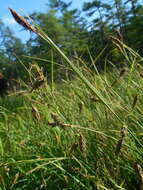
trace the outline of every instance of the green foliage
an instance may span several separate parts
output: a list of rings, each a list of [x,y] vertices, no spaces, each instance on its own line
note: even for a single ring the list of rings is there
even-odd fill
[[[101,0],[96,0],[84,3],[82,11],[76,9],[72,9],[72,2],[70,1],[66,2],[62,0],[50,0],[47,6],[47,13],[38,13],[34,12],[31,16],[35,23],[41,27],[45,32],[56,44],[72,61],[76,57],[81,57],[89,66],[90,60],[89,52],[95,57],[106,47],[104,52],[96,64],[98,69],[101,70],[104,68],[104,62],[103,60],[111,55],[110,60],[113,65],[118,61],[120,66],[126,60],[118,56],[115,50],[113,53],[111,42],[109,36],[119,29],[123,37],[124,42],[142,54],[142,9],[140,1],[113,0],[108,2]],[[12,72],[15,76],[23,79],[26,76],[25,71],[18,74],[17,70],[22,70],[22,67],[17,69],[11,62],[17,63],[18,61],[16,57],[21,59],[24,63],[30,65],[32,61],[28,58],[21,58],[21,55],[28,55],[30,57],[38,58],[39,66],[44,68],[45,72],[49,75],[51,75],[53,65],[51,64],[52,55],[54,54],[53,58],[54,68],[56,75],[59,76],[61,71],[61,67],[66,70],[66,63],[60,58],[56,52],[51,51],[51,47],[47,45],[47,43],[35,35],[32,35],[29,41],[24,45],[18,38],[14,36],[10,29],[0,22],[0,34],[1,38],[0,45],[2,47],[0,53],[0,60],[2,63],[0,67],[1,71],[5,70],[6,76],[11,76]],[[63,71],[61,75],[65,75]],[[9,73],[11,69],[11,73]]]
[[[49,5],[54,8],[46,13],[38,13],[33,15],[35,18],[36,22],[48,36],[52,39],[53,39],[54,43],[59,47],[60,47],[72,60],[73,56],[82,55],[86,53],[87,51],[88,33],[86,29],[85,30],[84,20],[80,18],[80,14],[78,10],[77,9],[73,10],[68,10],[70,5],[70,3],[65,3],[61,1],[57,3],[56,1],[51,1],[53,2]],[[51,47],[48,46],[47,43],[38,37],[37,36],[33,36],[33,40],[32,38],[28,43],[29,49],[29,55],[35,57],[47,59],[50,63],[51,57]],[[57,63],[57,59],[59,65],[64,66],[65,64],[58,56],[56,52],[54,52],[54,59],[53,61]],[[51,71],[51,64],[46,64],[41,61],[41,63],[39,60],[39,65],[45,68],[46,71]],[[56,63],[54,70],[58,72],[59,67],[58,67]]]
[[[128,35],[128,42],[132,47],[136,49],[142,54],[142,42],[143,38],[141,34],[143,25],[142,21],[143,17],[143,7],[138,7],[137,12],[136,10],[136,15],[135,17],[131,17],[130,19],[130,23],[127,27],[128,32],[129,30]]]
[[[22,77],[20,78],[24,79],[24,72],[23,68],[19,65],[17,61],[17,57],[21,58],[22,54],[23,56],[25,52],[26,53],[25,45],[21,42],[21,40],[14,36],[14,35],[11,30],[7,27],[0,21],[0,34],[1,38],[0,45],[1,49],[0,50],[0,72],[2,72],[7,79],[13,78],[17,78]]]
[[[36,22],[41,28],[41,32],[27,43],[28,49],[23,51],[24,45],[16,38],[12,34],[8,29],[5,31],[7,35],[4,51],[0,51],[1,71],[6,68],[7,72],[14,71],[14,75],[23,78],[27,75],[27,85],[23,82],[24,90],[11,93],[6,97],[0,99],[0,154],[1,158],[0,171],[0,188],[5,190],[10,189],[21,189],[25,190],[30,189],[68,190],[77,189],[81,190],[106,189],[135,189],[143,184],[142,174],[143,160],[142,131],[143,127],[142,110],[142,87],[143,83],[142,78],[142,57],[118,39],[114,42],[114,48],[110,45],[110,41],[107,42],[107,35],[112,33],[115,28],[120,26],[123,32],[124,40],[129,43],[135,48],[141,51],[141,31],[142,9],[137,2],[128,1],[126,4],[131,4],[131,10],[127,13],[122,1],[114,1],[111,3],[116,3],[116,11],[112,8],[111,4],[106,4],[101,1],[93,1],[93,4],[86,4],[84,11],[93,10],[89,14],[91,15],[97,12],[97,18],[92,21],[92,26],[87,30],[84,24],[84,20],[80,20],[77,10],[69,10],[70,4],[67,4],[62,1],[56,1],[50,0],[50,6],[54,8],[45,14],[41,13],[35,14]],[[74,80],[69,80],[68,76],[63,82],[58,84],[54,82],[54,77],[61,66],[64,66],[64,71],[72,69],[75,75]],[[33,86],[40,76],[43,80],[42,85],[37,87],[32,92]],[[50,71],[52,78],[52,83],[48,83],[46,77]],[[29,54],[24,60],[19,58],[26,50]],[[105,71],[99,74],[97,67],[98,62]],[[14,64],[9,64],[7,68],[5,64],[8,60],[12,60]],[[75,62],[70,61],[73,55],[77,57]],[[125,15],[129,15],[127,24],[124,19]],[[114,13],[108,23],[109,15],[111,15],[106,13]],[[107,68],[108,63],[115,68]],[[121,65],[127,68],[120,69]],[[10,50],[9,54],[5,55],[8,50]],[[43,73],[41,66],[45,69]],[[29,65],[29,58],[32,60]],[[15,59],[13,53],[17,55]]]
[[[5,99],[1,99],[1,104],[0,111],[1,115],[0,124],[0,148],[1,162],[0,166],[1,180],[0,185],[1,189],[24,189],[22,190],[32,189],[54,190],[68,189],[90,190],[95,189],[136,189],[138,184],[141,188],[140,182],[142,179],[142,167],[143,163],[142,158],[143,154],[142,137],[142,114],[142,87],[143,83],[142,78],[142,66],[138,63],[143,59],[140,55],[124,44],[122,42],[122,53],[130,67],[121,70],[117,69],[110,71],[106,68],[105,72],[99,74],[95,65],[95,61],[90,57],[95,70],[91,69],[82,60],[82,65],[78,64],[75,66],[66,56],[42,30],[39,36],[51,45],[68,64],[70,68],[74,71],[77,76],[73,81],[65,80],[62,84],[57,84],[53,81],[52,86],[46,82],[41,86],[31,92],[32,85],[28,85],[26,91],[20,91],[10,95]],[[34,80],[34,76],[43,78],[43,73],[37,65],[33,65],[35,72],[31,69],[28,72],[30,80]]]
[[[142,79],[135,67],[132,72],[125,76],[113,87],[109,87],[119,75],[118,70],[100,75],[94,75],[92,72],[92,79],[89,72],[89,79],[105,97],[118,116],[125,122],[129,130],[124,143],[121,148],[119,155],[115,155],[116,147],[121,137],[119,132],[123,126],[119,121],[96,97],[86,86],[83,82],[77,78],[74,81],[59,85],[54,84],[53,90],[46,84],[40,89],[35,91],[31,94],[26,93],[20,98],[14,95],[9,96],[3,101],[0,111],[2,116],[0,121],[1,131],[0,129],[1,146],[0,144],[1,164],[0,168],[2,181],[1,184],[1,189],[34,189],[38,188],[47,189],[93,189],[93,187],[110,189],[135,189],[136,184],[138,179],[133,166],[136,162],[142,165],[142,125],[141,100],[140,98],[133,109],[132,106],[133,100],[136,93],[140,96],[142,92],[139,88],[142,84]],[[128,83],[130,77],[130,85]],[[137,84],[136,81],[141,82]]]

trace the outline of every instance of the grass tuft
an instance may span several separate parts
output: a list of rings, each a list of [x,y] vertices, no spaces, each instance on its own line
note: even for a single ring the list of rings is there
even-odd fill
[[[0,167],[0,188],[6,190],[25,190],[30,189],[34,190],[38,189],[47,190],[69,190],[73,189],[84,190],[90,190],[115,189],[124,190],[142,188],[143,144],[143,114],[142,87],[143,83],[141,75],[142,66],[138,67],[138,62],[142,60],[140,56],[130,48],[124,44],[118,32],[118,38],[112,37],[112,41],[118,48],[124,56],[129,64],[127,73],[123,70],[116,69],[99,74],[96,68],[95,63],[91,55],[91,61],[94,66],[94,71],[86,66],[84,62],[80,60],[83,64],[76,65],[67,58],[64,54],[40,28],[36,28],[38,35],[55,49],[68,64],[70,69],[74,71],[76,75],[72,81],[68,80],[58,84],[54,83],[54,78],[51,85],[47,83],[41,70],[38,65],[32,65],[29,71],[27,68],[32,89],[29,84],[24,84],[24,91],[11,94],[3,99],[0,99],[0,154],[1,158]],[[36,86],[37,81],[43,81]]]

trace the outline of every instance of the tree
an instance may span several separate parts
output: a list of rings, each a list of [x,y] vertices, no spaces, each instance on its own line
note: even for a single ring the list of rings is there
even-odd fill
[[[55,43],[72,59],[73,54],[74,55],[80,55],[84,53],[85,50],[86,52],[87,47],[87,43],[86,39],[87,31],[85,27],[85,24],[83,24],[82,20],[79,16],[80,13],[79,13],[77,9],[71,10],[69,9],[70,3],[65,3],[62,1],[50,1],[50,7],[48,12],[46,13],[36,13],[34,14],[36,22]],[[33,40],[32,38],[28,43],[28,46],[30,43],[30,49],[29,53],[32,55],[50,60],[51,60],[51,47],[42,39],[41,39],[37,36],[33,36]],[[65,66],[65,64],[61,58],[56,54],[58,53],[54,53],[54,60],[56,63],[58,59],[58,64],[61,64]],[[45,68],[46,71],[50,72],[51,68],[50,64],[46,64],[40,61],[40,65]]]
[[[12,77],[15,78],[21,77],[22,79],[24,76],[24,72],[23,67],[19,64],[17,64],[17,57],[21,58],[21,55],[24,55],[26,51],[25,45],[21,42],[21,40],[14,36],[14,35],[10,29],[8,28],[10,27],[6,27],[2,21],[0,21],[0,48],[1,46],[0,53],[0,72],[2,72],[7,79],[12,78]]]

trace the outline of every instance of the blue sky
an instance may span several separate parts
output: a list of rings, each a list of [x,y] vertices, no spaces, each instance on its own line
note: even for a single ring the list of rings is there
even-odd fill
[[[0,18],[4,23],[10,27],[17,37],[21,38],[23,42],[24,41],[26,40],[30,37],[30,33],[26,31],[22,30],[21,26],[20,26],[15,22],[10,13],[8,9],[8,7],[9,7],[17,11],[18,13],[23,15],[22,9],[26,14],[30,14],[34,12],[34,11],[41,12],[45,12],[47,11],[47,7],[46,5],[48,2],[48,0],[1,0],[0,5]],[[82,6],[84,2],[91,1],[89,0],[73,0],[73,2],[72,7],[75,8],[81,9]],[[68,0],[64,0],[66,1]]]

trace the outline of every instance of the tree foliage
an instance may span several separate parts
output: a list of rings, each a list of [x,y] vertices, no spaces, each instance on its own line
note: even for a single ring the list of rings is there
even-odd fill
[[[113,48],[111,41],[109,40],[109,36],[115,33],[115,30],[119,30],[123,36],[123,41],[142,54],[142,45],[143,37],[142,33],[143,25],[143,7],[140,0],[113,0],[109,1],[99,0],[88,1],[83,4],[82,11],[72,7],[72,1],[58,0],[49,0],[47,4],[47,12],[41,13],[34,12],[31,16],[34,20],[57,45],[61,48],[64,53],[68,55],[71,60],[74,57],[82,57],[87,63],[91,63],[90,57],[90,53],[94,57],[98,56],[101,51],[105,48],[105,49],[97,63],[100,69],[104,67],[103,57],[107,57],[114,65],[115,60],[122,62],[123,58],[118,54],[118,50]],[[0,70],[4,69],[9,70],[5,68],[8,66],[14,68],[18,67],[12,65],[11,62],[17,62],[16,56],[20,58],[24,54],[35,57],[42,58],[49,60],[50,61],[46,63],[38,60],[39,65],[45,68],[46,72],[50,74],[51,68],[51,64],[49,63],[51,60],[59,65],[64,65],[64,64],[60,57],[55,53],[51,49],[44,40],[40,39],[38,36],[34,35],[28,40],[26,44],[23,44],[20,39],[14,36],[11,30],[7,27],[0,21],[0,59],[1,63]],[[55,65],[55,71],[56,73],[59,66]]]

